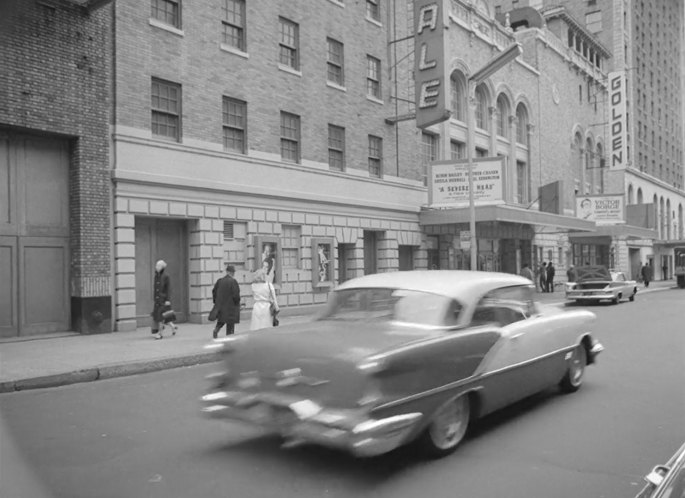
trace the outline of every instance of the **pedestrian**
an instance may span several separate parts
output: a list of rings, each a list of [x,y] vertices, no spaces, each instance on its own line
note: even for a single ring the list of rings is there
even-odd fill
[[[267,281],[267,276],[264,270],[258,270],[254,275],[251,287],[253,298],[253,305],[251,319],[250,330],[255,330],[273,327],[278,322],[275,322],[276,316],[280,310],[273,285]]]
[[[575,275],[574,266],[575,265],[571,264],[566,273],[567,273],[567,281],[570,282],[574,282],[575,280]]]
[[[546,263],[542,261],[542,264],[539,270],[538,281],[539,279],[540,290],[541,292],[545,292],[547,291],[546,284]]]
[[[528,264],[524,264],[522,269],[520,273],[520,275],[528,279],[532,282],[534,282],[534,277],[535,279],[533,272]]]
[[[662,280],[666,280],[668,279],[667,270],[668,272],[668,267],[665,263],[662,267]]]
[[[212,293],[214,305],[209,317],[211,321],[216,318],[217,322],[213,331],[213,338],[217,338],[219,331],[226,324],[226,336],[234,334],[235,330],[235,324],[240,322],[241,297],[239,285],[234,277],[235,269],[233,265],[226,265],[226,275],[216,281]]]
[[[546,284],[547,288],[547,292],[554,292],[554,285],[555,269],[552,262],[551,262],[547,264]]]
[[[153,284],[153,309],[151,313],[152,320],[151,333],[155,339],[163,339],[162,331],[164,319],[163,314],[167,307],[170,307],[171,286],[169,277],[165,272],[167,265],[164,260],[158,260],[155,265],[155,272]]]
[[[651,279],[651,267],[646,264],[642,266],[641,271],[642,280],[643,280],[645,287],[649,287],[649,283]]]

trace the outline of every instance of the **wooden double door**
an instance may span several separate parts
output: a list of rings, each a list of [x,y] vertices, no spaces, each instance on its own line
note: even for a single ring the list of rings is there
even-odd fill
[[[188,316],[188,262],[187,239],[187,223],[183,220],[137,217],[135,221],[136,297],[136,318],[138,327],[147,327],[151,325],[151,318],[150,314],[153,308],[153,287],[155,268],[155,263],[159,260],[163,260],[168,264],[165,271],[170,278],[172,306],[180,323],[186,321]]]
[[[69,147],[67,141],[0,132],[0,337],[16,337],[71,330],[69,279],[70,256],[69,249]]]

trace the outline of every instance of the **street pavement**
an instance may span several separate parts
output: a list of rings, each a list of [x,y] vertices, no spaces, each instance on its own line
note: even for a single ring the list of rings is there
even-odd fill
[[[213,323],[205,324],[182,323],[178,325],[178,331],[174,337],[167,328],[163,340],[154,340],[148,328],[140,328],[135,331],[92,335],[84,335],[72,333],[42,335],[26,338],[0,340],[0,393],[59,386],[81,382],[87,382],[218,361],[217,352],[203,348],[212,341]],[[676,287],[673,280],[651,282],[649,289],[639,284],[638,295],[668,289]],[[546,304],[561,305],[565,302],[563,293],[560,289],[552,293],[537,293],[539,301]],[[312,318],[312,314],[290,314],[284,309],[280,317],[282,325],[305,322]],[[236,333],[249,332],[249,312],[236,327]]]

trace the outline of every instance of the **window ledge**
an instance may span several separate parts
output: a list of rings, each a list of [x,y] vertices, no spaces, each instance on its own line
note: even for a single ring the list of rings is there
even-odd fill
[[[326,84],[329,87],[338,90],[346,92],[347,90],[345,86],[342,86],[337,84],[333,82],[327,81]]]
[[[184,37],[184,31],[162,22],[154,18],[150,18],[149,23],[150,25],[164,30],[181,37]]]
[[[285,72],[301,77],[302,77],[302,72],[298,70],[291,68],[293,67],[283,65],[279,63],[278,65],[278,69]]]
[[[367,100],[377,104],[384,105],[384,101],[381,99],[379,99],[376,97],[368,95],[366,95],[366,98]]]
[[[383,24],[379,21],[374,19],[367,16],[366,18],[365,16],[366,21],[367,21],[379,27],[383,27]]]
[[[229,45],[222,43],[220,45],[220,49],[223,51],[239,56],[246,59],[249,59],[249,54],[238,49],[230,45]]]

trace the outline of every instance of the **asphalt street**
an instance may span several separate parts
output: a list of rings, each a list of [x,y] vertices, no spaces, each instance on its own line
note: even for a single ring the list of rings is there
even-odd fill
[[[598,315],[596,335],[606,347],[597,364],[587,370],[586,382],[579,392],[565,396],[553,391],[543,393],[478,422],[455,454],[438,461],[421,460],[409,449],[369,460],[356,460],[345,454],[309,446],[283,450],[276,439],[246,426],[203,419],[197,401],[205,386],[204,376],[218,368],[214,365],[203,365],[89,383],[0,395],[0,412],[3,422],[3,469],[8,469],[7,447],[14,446],[12,457],[24,458],[21,472],[2,471],[2,480],[23,477],[25,486],[43,485],[47,496],[64,498],[213,497],[245,498],[296,497],[452,498],[457,497],[631,497],[637,492],[642,476],[673,453],[685,439],[685,326],[685,292],[675,289],[641,296],[632,304],[590,306]],[[17,485],[16,498],[39,498],[35,490]]]

